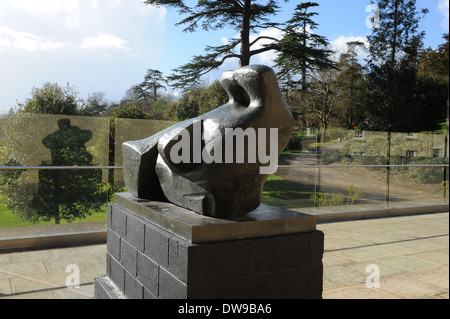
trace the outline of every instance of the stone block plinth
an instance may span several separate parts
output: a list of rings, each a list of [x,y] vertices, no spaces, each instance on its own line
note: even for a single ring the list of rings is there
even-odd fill
[[[116,194],[114,205],[110,205],[108,211],[107,250],[107,263],[106,276],[96,277],[95,298],[164,299],[187,299],[212,298],[216,299],[257,298],[263,299],[276,298],[321,298],[322,294],[323,271],[322,260],[324,244],[324,234],[316,229],[316,216],[286,210],[265,205],[244,216],[227,220],[206,217],[166,202],[157,202],[138,199],[127,193]]]

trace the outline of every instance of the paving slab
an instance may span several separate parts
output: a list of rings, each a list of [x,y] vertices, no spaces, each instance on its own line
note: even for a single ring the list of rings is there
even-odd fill
[[[11,283],[9,278],[0,278],[0,298],[5,297],[11,295]]]
[[[318,224],[317,228],[325,233],[324,273],[323,298],[328,299],[449,299],[449,213],[434,213],[432,214],[338,222]],[[0,254],[0,299],[8,298],[17,299],[89,299],[93,294],[94,278],[106,273],[106,244],[94,245],[42,250],[7,253]],[[70,264],[79,265],[81,286],[77,289],[67,289],[65,282],[68,275],[65,267]],[[366,281],[371,272],[366,272],[366,267],[370,264],[378,265],[380,272],[380,288],[367,288]]]

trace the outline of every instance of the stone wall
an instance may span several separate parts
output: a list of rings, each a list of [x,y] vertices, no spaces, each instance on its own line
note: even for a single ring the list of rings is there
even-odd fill
[[[120,293],[115,295],[132,299],[153,298],[172,299],[203,298],[321,298],[323,269],[322,263],[324,236],[319,230],[274,236],[250,238],[194,244],[151,222],[116,203],[109,206],[108,221],[107,262],[106,277],[100,278],[96,281],[107,280],[112,281]],[[101,284],[96,282],[96,298],[104,298],[108,296],[101,288]]]

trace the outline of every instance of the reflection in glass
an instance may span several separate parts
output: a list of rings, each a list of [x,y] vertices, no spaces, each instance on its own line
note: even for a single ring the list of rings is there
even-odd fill
[[[90,170],[82,169],[58,170],[44,170],[39,171],[38,193],[33,194],[33,200],[32,204],[35,209],[35,213],[42,219],[47,220],[51,218],[55,218],[55,224],[59,224],[61,219],[72,220],[84,217],[89,214],[90,210],[99,210],[103,204],[102,200],[105,196],[102,186],[102,172],[99,168]],[[85,145],[92,137],[92,132],[70,124],[70,119],[60,119],[58,122],[59,130],[50,134],[43,139],[42,144],[51,150],[52,163],[43,162],[41,166],[92,166],[91,162],[93,157],[86,149]]]
[[[91,166],[108,164],[108,153],[109,119],[88,117],[32,114],[19,113],[9,116],[3,120],[0,136],[0,165],[13,166]],[[67,170],[30,169],[26,170],[0,170],[0,204],[5,205],[8,212],[14,212],[20,220],[33,222],[54,220],[55,224],[64,220],[71,222],[87,216],[102,209],[107,201],[106,185],[107,179],[107,171],[99,169],[73,169]]]

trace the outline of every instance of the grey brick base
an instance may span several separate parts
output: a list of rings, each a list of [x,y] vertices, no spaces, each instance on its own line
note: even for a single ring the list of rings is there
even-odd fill
[[[115,202],[108,209],[107,258],[106,276],[96,277],[95,298],[104,299],[121,298],[140,299],[237,298],[321,298],[322,294],[323,270],[322,261],[324,242],[324,236],[321,231],[313,230],[304,232],[209,242],[195,243],[177,234],[170,226],[162,227],[153,217],[149,219]],[[210,231],[215,230],[213,223]]]

